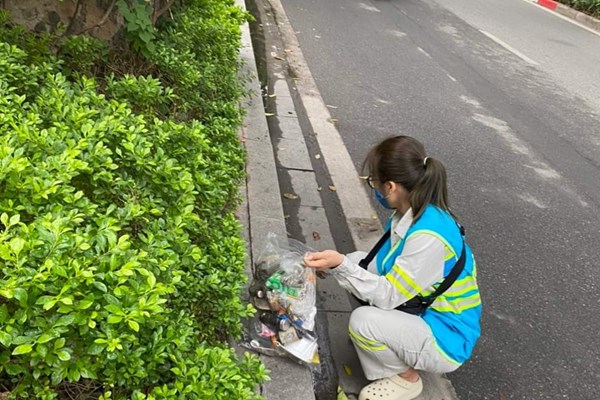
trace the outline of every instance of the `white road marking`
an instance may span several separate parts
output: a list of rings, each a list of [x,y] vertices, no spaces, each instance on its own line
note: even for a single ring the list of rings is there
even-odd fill
[[[534,171],[540,176],[545,179],[552,180],[556,180],[561,179],[561,175],[555,170],[549,167],[544,163],[539,163],[538,161],[538,166],[525,165],[525,167],[531,168]]]
[[[364,3],[359,3],[359,7],[365,10],[373,12],[382,12],[377,8]]]
[[[530,168],[538,174],[542,178],[546,180],[559,180],[562,178],[559,173],[544,162],[535,159],[535,157],[525,144],[510,127],[507,122],[502,120],[485,114],[475,113],[472,117],[472,119],[486,126],[495,130],[507,143],[514,152],[529,157],[533,165],[524,165],[529,168]]]
[[[477,109],[483,109],[483,108],[480,102],[476,99],[465,95],[461,95],[460,98],[461,100],[467,104],[468,104]]]
[[[429,58],[432,58],[430,54],[420,47],[417,47],[419,51]]]
[[[401,31],[397,30],[388,30],[387,33],[394,36],[398,38],[402,38],[406,36],[407,34]]]
[[[479,31],[492,40],[520,58],[526,62],[533,65],[539,65],[538,63],[525,55],[508,44],[490,33],[487,32],[483,30]]]
[[[498,313],[493,310],[489,310],[491,311],[488,311],[491,315],[497,318],[502,321],[505,321],[512,325],[518,324],[517,323],[517,321],[515,317],[505,314]]]
[[[473,113],[472,119],[496,131],[508,144],[514,153],[517,153],[529,157],[533,156],[527,147],[517,136],[508,125],[506,121],[487,115],[478,113]]]
[[[526,193],[522,194],[517,194],[517,198],[518,197],[522,200],[532,204],[541,209],[546,209],[549,207],[548,206],[535,197],[530,194]]]
[[[600,36],[600,32],[586,26],[576,21],[557,12],[537,4],[537,1],[533,0],[523,0],[527,3],[543,10],[544,11],[573,24],[585,30],[598,36]]]
[[[521,140],[515,132],[511,128],[506,121],[484,114],[485,110],[478,101],[467,96],[461,96],[461,100],[468,104],[472,105],[475,109],[479,110],[483,113],[475,112],[471,118],[476,121],[496,131],[499,135],[508,145],[514,153],[522,155],[529,158],[529,163],[522,166],[530,169],[546,182],[561,183],[559,187],[565,192],[580,203],[582,207],[587,207],[590,205],[584,200],[572,189],[563,182],[563,178],[558,171],[554,169],[530,151],[527,144]],[[521,199],[529,202],[541,208],[542,203],[533,201],[533,198],[521,197]]]

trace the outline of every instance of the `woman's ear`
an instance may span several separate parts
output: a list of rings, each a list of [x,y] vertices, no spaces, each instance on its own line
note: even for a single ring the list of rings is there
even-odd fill
[[[398,198],[406,198],[408,197],[408,193],[406,189],[400,184],[392,181],[390,181],[385,184],[390,186],[386,187],[390,190],[387,193],[388,196],[394,196]]]
[[[391,181],[389,181],[385,183],[388,195],[394,193],[399,189],[399,185],[395,182]]]

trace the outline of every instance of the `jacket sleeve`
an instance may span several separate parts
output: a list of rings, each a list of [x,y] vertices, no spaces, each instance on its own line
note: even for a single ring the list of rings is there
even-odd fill
[[[362,300],[382,309],[394,309],[443,278],[444,262],[446,253],[444,244],[436,237],[423,233],[408,237],[401,255],[396,258],[393,268],[386,275],[381,276],[374,272],[373,266],[369,266],[369,271],[363,269],[357,264],[355,253],[347,255],[340,266],[331,270],[330,274],[335,277],[341,286]]]

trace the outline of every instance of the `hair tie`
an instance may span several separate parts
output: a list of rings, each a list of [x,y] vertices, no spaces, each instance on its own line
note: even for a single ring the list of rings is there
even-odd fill
[[[427,160],[430,158],[428,156],[424,158],[423,161],[423,165],[426,166]]]

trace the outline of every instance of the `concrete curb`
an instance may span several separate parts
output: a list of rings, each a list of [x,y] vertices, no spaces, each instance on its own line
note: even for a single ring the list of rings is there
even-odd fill
[[[246,268],[250,278],[252,277],[254,261],[263,247],[268,232],[272,232],[286,238],[286,229],[274,154],[261,95],[261,90],[248,22],[242,26],[242,46],[240,50],[240,58],[243,63],[240,75],[250,77],[246,81],[246,88],[249,93],[241,105],[247,112],[240,130],[241,139],[245,144],[247,155],[246,171],[247,175],[246,187],[241,189],[245,199],[240,216],[245,227],[244,234],[249,255]],[[261,395],[267,400],[291,399],[298,400],[314,400],[314,392],[311,374],[308,369],[285,358],[260,356],[261,360],[270,371],[271,380],[260,388]],[[236,5],[246,11],[244,0],[236,0]]]
[[[538,5],[551,10],[555,12],[571,19],[585,26],[598,32],[600,32],[600,20],[584,13],[576,10],[563,4],[553,0],[532,0],[532,2]]]

